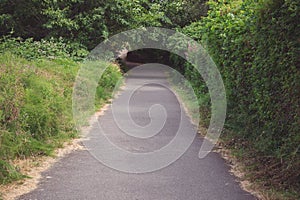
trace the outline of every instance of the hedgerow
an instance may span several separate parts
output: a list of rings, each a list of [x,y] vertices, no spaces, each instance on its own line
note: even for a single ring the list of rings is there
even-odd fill
[[[266,185],[278,188],[295,190],[299,192],[300,184],[300,154],[299,150],[300,144],[300,76],[299,53],[299,18],[300,2],[289,0],[275,0],[257,1],[253,0],[239,1],[217,0],[219,1],[209,1],[209,7],[208,16],[183,28],[182,32],[201,42],[208,51],[221,72],[226,89],[228,104],[228,109],[225,127],[222,137],[227,146],[233,149],[251,170],[253,178],[265,181]],[[200,99],[205,100],[205,86],[199,74],[195,73],[188,63],[184,63],[185,67],[181,68],[192,83]],[[208,98],[199,105],[209,109],[211,105]]]

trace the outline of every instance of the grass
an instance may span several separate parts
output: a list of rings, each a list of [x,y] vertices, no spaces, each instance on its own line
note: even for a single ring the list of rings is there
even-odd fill
[[[0,158],[0,184],[6,184],[24,178],[17,166],[12,165],[12,161],[16,159],[24,159],[39,156],[51,156],[56,148],[62,147],[63,143],[78,136],[74,123],[72,112],[72,96],[74,81],[81,64],[69,58],[58,58],[52,59],[44,58],[29,60],[15,55],[11,53],[5,53],[0,55]],[[103,67],[109,65],[102,78],[97,85],[97,90],[101,91],[95,97],[98,108],[110,97],[117,80],[122,76],[118,66],[108,63],[102,62]]]
[[[1,160],[0,171],[0,184],[5,184],[23,177],[14,166],[12,166],[10,161],[17,158],[24,158],[32,156],[45,155],[51,155],[54,149],[58,147],[65,141],[76,136],[76,133],[72,123],[71,106],[72,80],[74,80],[78,66],[78,64],[67,59],[53,60],[44,60],[28,61],[22,58],[9,53],[5,53],[0,56],[0,64],[1,78],[0,83],[1,87],[0,92],[0,106],[1,110],[0,117],[0,156]]]

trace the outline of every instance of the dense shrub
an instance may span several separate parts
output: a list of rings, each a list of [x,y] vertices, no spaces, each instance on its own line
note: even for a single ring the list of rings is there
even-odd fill
[[[201,43],[209,52],[219,69],[225,84],[228,101],[228,107],[226,129],[223,134],[223,138],[230,146],[239,150],[243,158],[251,168],[255,178],[264,179],[270,185],[285,188],[293,188],[299,191],[300,181],[300,154],[299,150],[300,138],[300,131],[299,127],[300,121],[300,73],[299,56],[299,18],[300,2],[289,0],[269,0],[258,3],[252,0],[242,1],[228,1],[221,0],[208,2],[210,9],[207,16],[181,30]],[[204,84],[199,75],[195,75],[189,64],[185,64],[184,72],[191,81],[199,95],[203,95]],[[209,107],[209,99],[201,104]]]
[[[32,60],[42,58],[54,59],[59,58],[69,58],[76,61],[81,61],[87,56],[88,52],[85,46],[75,42],[68,42],[61,38],[42,39],[39,41],[34,41],[32,37],[25,40],[20,37],[16,38],[9,36],[3,36],[0,41],[0,53],[4,53],[8,51],[14,54],[24,58],[28,60]]]

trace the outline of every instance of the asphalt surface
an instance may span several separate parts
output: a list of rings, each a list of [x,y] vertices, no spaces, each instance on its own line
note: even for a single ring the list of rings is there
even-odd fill
[[[112,200],[208,200],[250,200],[255,199],[252,195],[242,190],[234,176],[229,173],[230,169],[220,155],[214,152],[210,153],[203,159],[198,159],[198,153],[203,140],[198,134],[193,140],[191,145],[180,158],[166,167],[152,172],[135,174],[122,172],[104,165],[101,159],[97,159],[97,152],[102,151],[98,141],[102,132],[114,144],[121,148],[134,153],[144,153],[158,151],[171,142],[175,136],[181,121],[186,131],[186,137],[190,137],[195,128],[190,122],[180,105],[175,95],[167,88],[168,82],[163,69],[148,66],[135,71],[129,74],[126,79],[126,87],[113,102],[117,113],[113,113],[111,106],[98,120],[99,124],[95,124],[87,136],[89,140],[85,143],[89,150],[82,150],[76,151],[62,158],[48,170],[42,173],[42,178],[37,189],[18,198],[21,199],[37,199],[41,200],[56,199],[89,199]],[[141,138],[126,135],[124,131],[131,127],[118,127],[113,114],[121,116],[123,126],[132,122],[123,114],[129,105],[131,119],[138,125],[137,129],[156,122],[151,121],[149,114],[149,108],[157,103],[163,106],[166,112],[162,115],[161,110],[151,110],[154,117],[162,117],[166,116],[166,120],[160,119],[157,122],[164,121],[162,129],[153,137]],[[145,166],[135,166],[134,161],[125,156],[121,158],[111,154],[111,163],[123,163],[117,167],[135,170],[139,167],[141,171]],[[127,94],[133,91],[129,101],[124,100]],[[157,163],[149,161],[149,165],[155,166]],[[135,88],[142,83],[142,87]],[[101,125],[102,131],[98,130]],[[145,132],[146,137],[149,132]]]

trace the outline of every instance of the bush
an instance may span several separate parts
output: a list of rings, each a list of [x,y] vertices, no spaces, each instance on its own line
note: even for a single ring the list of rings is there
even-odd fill
[[[228,107],[226,129],[223,134],[223,139],[234,149],[238,149],[244,152],[241,158],[247,161],[247,165],[252,166],[253,177],[263,179],[267,184],[278,188],[300,190],[300,154],[299,149],[300,139],[299,134],[300,114],[300,69],[298,57],[299,53],[299,12],[300,6],[298,1],[284,0],[267,0],[259,4],[252,0],[242,1],[220,1],[210,1],[208,16],[182,29],[183,32],[201,42],[209,52],[219,69],[223,78],[227,93]],[[191,68],[187,67],[183,71],[191,80],[199,96],[205,94],[203,83],[200,76],[196,77]],[[208,100],[200,105],[210,106]]]
[[[73,42],[73,43],[65,41],[63,38],[54,39],[56,38],[44,39],[39,40],[41,41],[34,41],[32,37],[25,40],[21,38],[15,38],[8,36],[3,36],[0,41],[0,53],[4,53],[8,51],[14,54],[24,58],[28,60],[32,60],[42,58],[54,59],[61,58],[68,58],[77,61],[81,61],[87,56],[88,52],[86,48],[82,45],[78,43]]]

